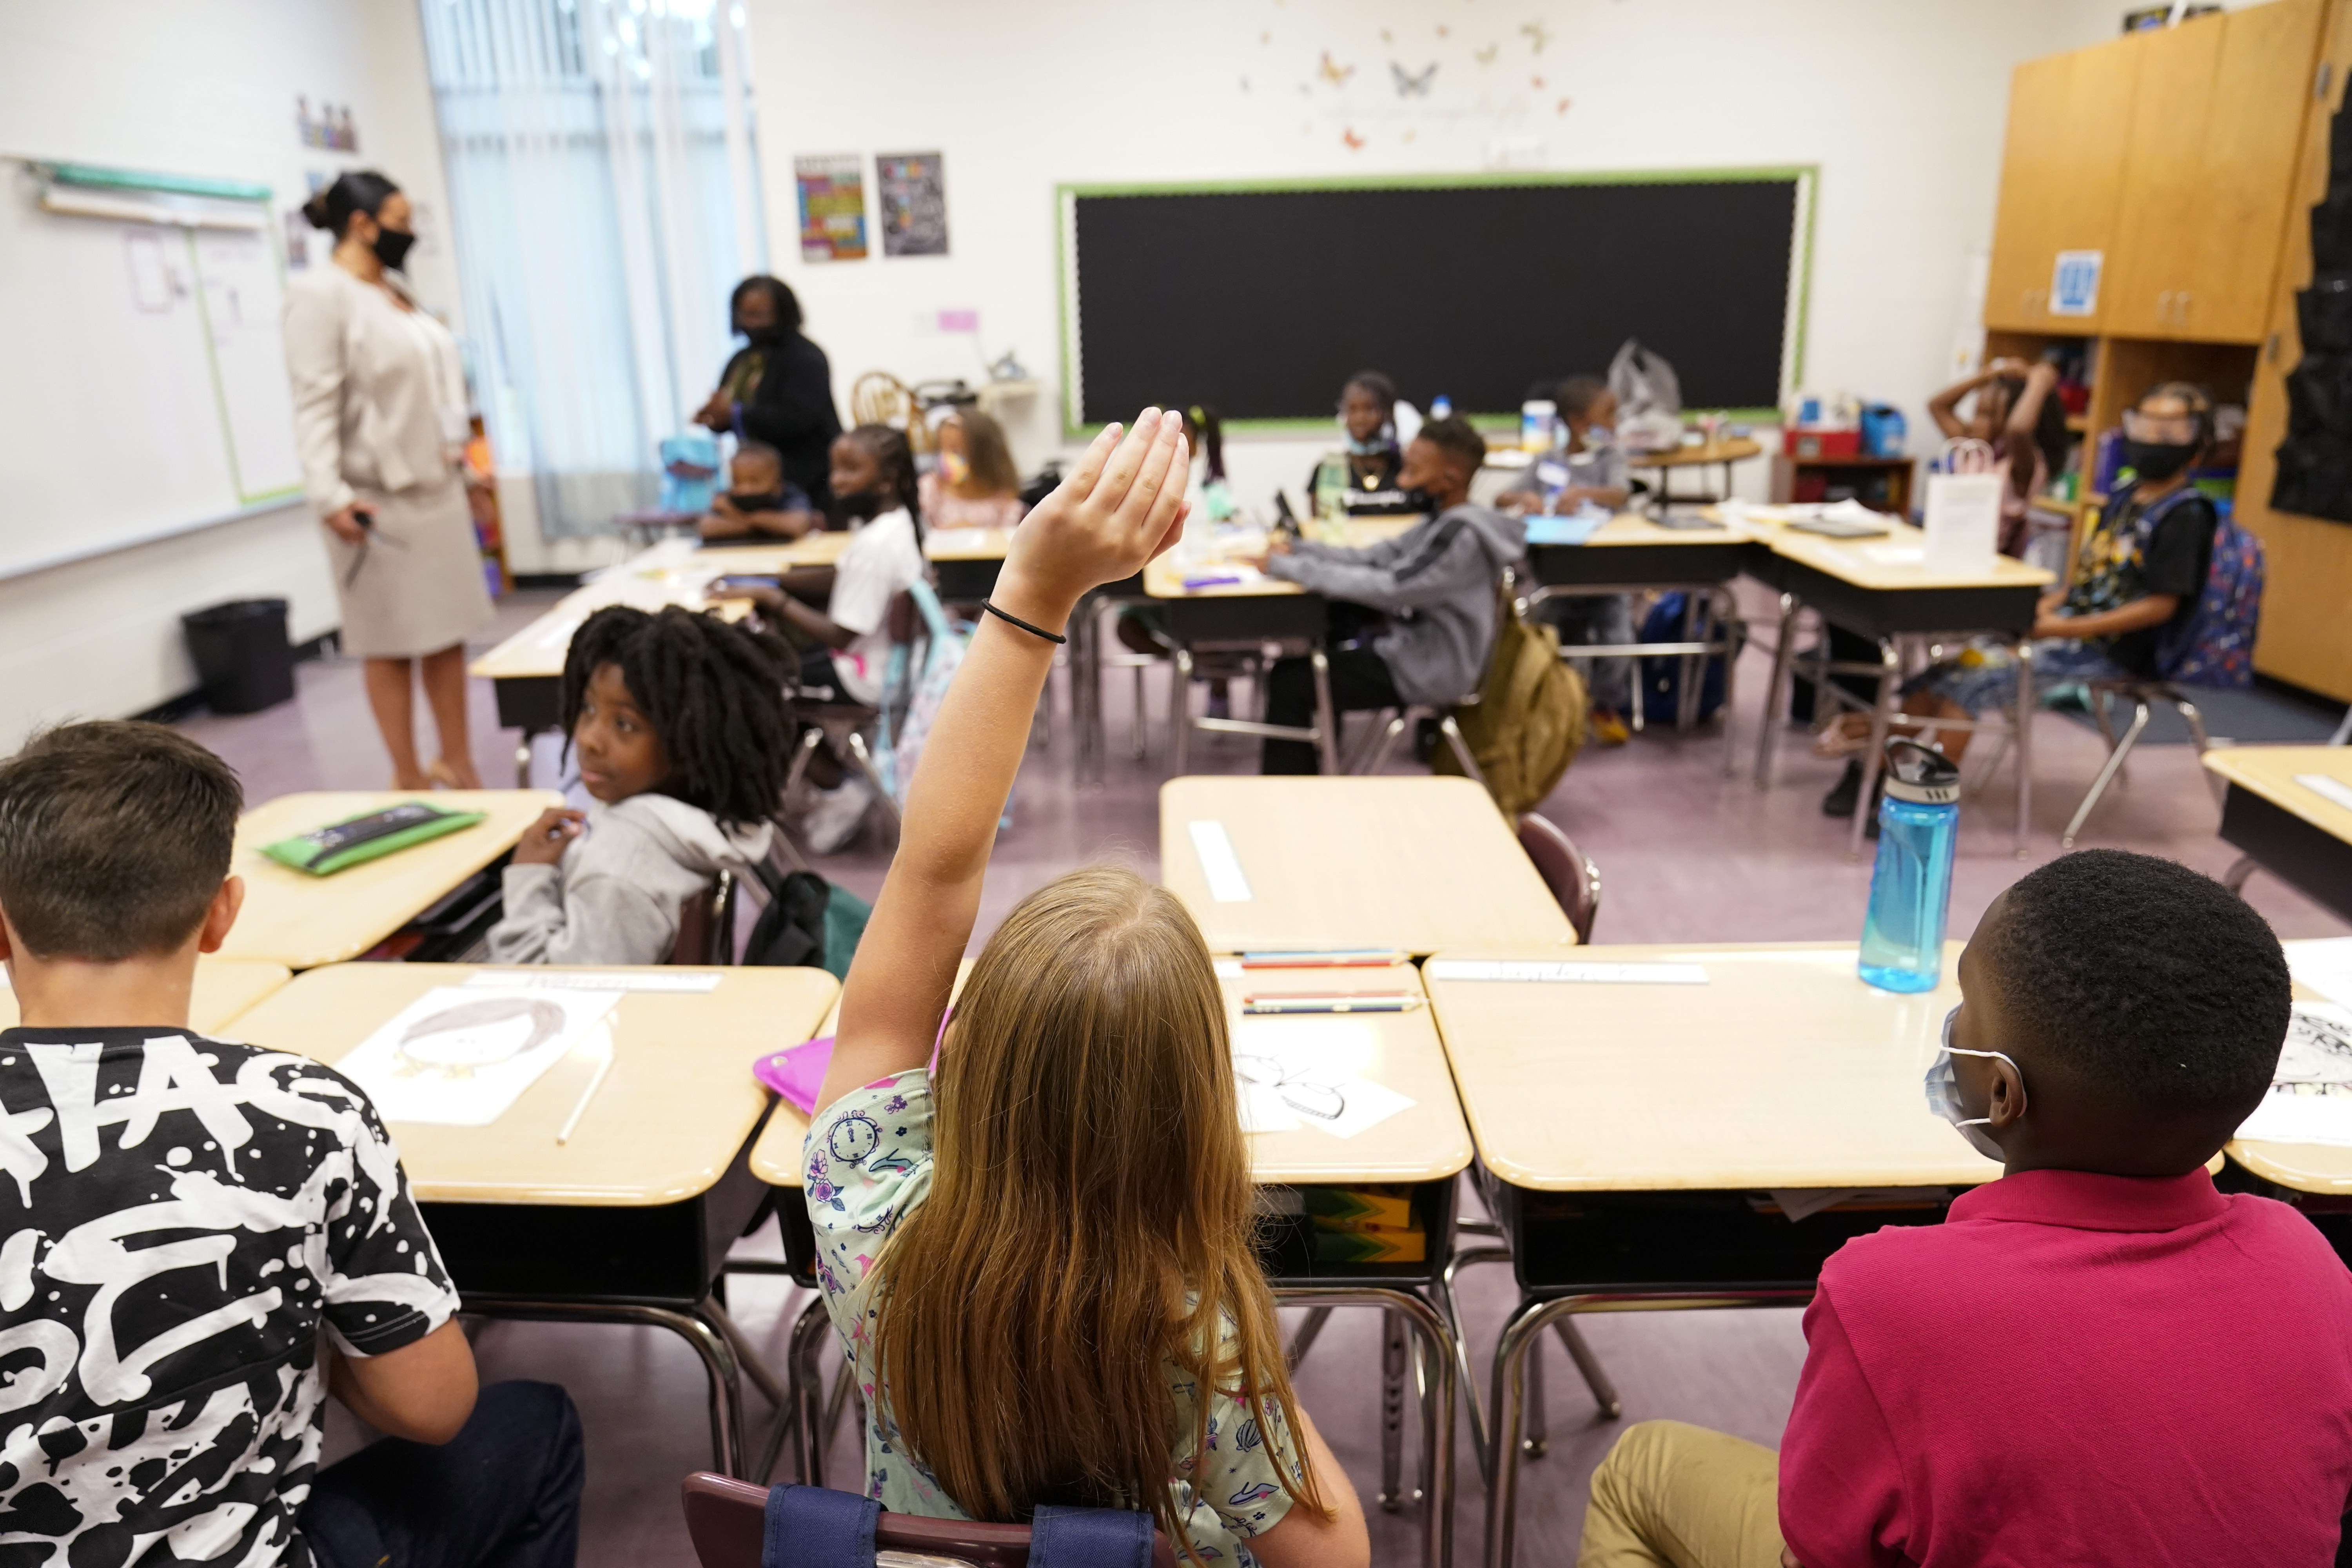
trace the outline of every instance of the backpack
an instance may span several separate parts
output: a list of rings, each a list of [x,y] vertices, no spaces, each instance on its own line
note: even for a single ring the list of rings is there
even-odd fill
[[[913,647],[904,643],[892,647],[885,676],[876,769],[893,799],[903,807],[926,738],[968,647],[970,631],[950,622],[930,584],[919,581],[908,590],[925,627],[919,666]]]
[[[2189,616],[2158,630],[2155,653],[2158,672],[2166,680],[2191,687],[2242,689],[2251,688],[2254,674],[2252,658],[2265,579],[2265,562],[2261,542],[2236,522],[2227,503],[2215,503],[2216,519],[2205,584]],[[2195,492],[2186,487],[2151,506],[2137,521],[2140,548],[2145,552],[2158,521],[2178,503]]]
[[[1673,714],[1678,711],[1683,656],[1644,656],[1640,662],[1643,710],[1655,714]],[[1685,592],[1677,590],[1663,594],[1644,616],[1637,634],[1641,642],[1684,642]],[[1725,671],[1724,657],[1716,654],[1704,659],[1696,718],[1702,722],[1713,715],[1723,703]]]
[[[1560,658],[1558,633],[1550,626],[1527,621],[1521,615],[1507,583],[1498,592],[1496,637],[1476,703],[1457,710],[1455,720],[1498,807],[1512,820],[1538,805],[1559,782],[1583,742],[1588,700],[1582,678]],[[1433,773],[1457,774],[1463,772],[1450,747],[1439,747],[1433,755]]]
[[[864,900],[808,870],[782,875],[763,861],[751,867],[768,898],[746,942],[740,963],[747,966],[805,966],[824,969],[844,980],[872,908]]]

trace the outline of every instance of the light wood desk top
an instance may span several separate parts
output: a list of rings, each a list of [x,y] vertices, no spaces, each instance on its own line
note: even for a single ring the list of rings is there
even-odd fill
[[[1349,948],[1389,949],[1411,954],[1479,943],[1575,943],[1573,931],[1485,789],[1464,778],[1442,776],[1309,777],[1187,776],[1170,780],[1160,790],[1161,880],[1186,904],[1214,952]],[[1221,902],[1213,896],[1191,830],[1193,822],[1221,823],[1247,885],[1248,899]]]
[[[291,980],[291,971],[280,963],[206,954],[196,961],[190,1007],[189,1026],[198,1034],[220,1037],[236,1019]],[[20,1009],[4,974],[0,974],[0,1029],[15,1027],[21,1022]]]
[[[1143,574],[1145,593],[1155,598],[1255,597],[1294,595],[1307,592],[1297,584],[1270,576],[1257,576],[1247,581],[1187,588],[1183,581],[1188,574],[1213,575],[1229,563],[1224,557],[1213,553],[1190,562],[1179,562],[1173,550],[1148,563]],[[1397,537],[1424,520],[1417,515],[1352,517],[1343,522],[1348,548],[1360,548]]]
[[[418,1199],[428,1202],[649,1206],[692,1199],[719,1179],[751,1133],[771,1097],[751,1073],[754,1060],[782,1044],[807,1037],[838,993],[838,984],[822,969],[752,967],[719,969],[719,984],[709,992],[625,992],[608,1016],[613,1065],[567,1143],[555,1140],[594,1074],[594,1061],[583,1050],[547,1071],[496,1123],[476,1128],[403,1122],[388,1123]],[[247,1043],[335,1063],[406,1005],[436,986],[461,985],[482,966],[394,963],[340,964],[304,974],[239,1020],[237,1033]],[[671,977],[693,972],[673,965],[655,972]]]
[[[799,1189],[803,1184],[800,1159],[811,1120],[779,1095],[769,1120],[752,1149],[750,1164],[753,1175],[769,1185]],[[805,1037],[814,1038],[835,1035],[838,1028],[840,1006],[838,995],[821,1021]],[[969,976],[974,961],[968,957],[961,961],[950,997],[950,1006]]]
[[[231,871],[245,880],[245,903],[220,952],[225,957],[259,959],[301,969],[357,958],[514,846],[524,828],[546,808],[564,803],[557,792],[535,790],[320,792],[285,795],[248,811],[238,824]],[[315,877],[267,858],[259,847],[358,816],[416,799],[453,811],[485,811],[485,821],[328,876]]]
[[[1927,567],[1921,559],[1925,531],[1890,515],[1882,519],[1888,530],[1886,536],[1840,540],[1750,519],[1748,526],[1777,554],[1862,588],[1873,590],[2047,587],[2056,580],[2050,572],[2005,556],[1997,556],[1989,571],[1975,573],[1956,573]]]
[[[1522,948],[1446,949],[1423,968],[1479,1153],[1501,1179],[1519,1188],[1557,1191],[1733,1190],[1979,1184],[2001,1174],[1926,1105],[1922,1080],[1938,1046],[1943,1017],[1960,999],[1955,969],[1962,943],[1948,942],[1943,984],[1933,993],[1906,996],[1873,989],[1858,979],[1853,944],[1733,944],[1718,946],[1595,946],[1566,953]],[[1705,984],[1449,978],[1453,963],[1529,959],[1549,963],[1700,965]]]
[[[2352,1194],[2352,1146],[2232,1140],[2222,1152],[2259,1176],[2295,1191],[2333,1195]],[[2293,988],[2295,1001],[2323,1003],[2331,999],[2298,981]],[[2320,748],[2258,748],[2262,750],[2307,751]],[[2291,942],[2283,944],[2291,954],[2302,943]]]
[[[2352,747],[2260,745],[2222,747],[2205,752],[2202,765],[2234,786],[2243,788],[2338,839],[2352,843],[2352,811],[2295,780],[2297,774],[2323,774],[2352,788]]]
[[[1342,1050],[1360,1043],[1363,1056],[1354,1073],[1410,1098],[1414,1105],[1346,1139],[1312,1126],[1248,1135],[1255,1181],[1271,1185],[1427,1183],[1465,1170],[1475,1153],[1431,1010],[1386,1014],[1259,1016],[1244,1018],[1240,1008],[1245,995],[1307,993],[1423,991],[1419,972],[1410,963],[1382,968],[1239,970],[1237,963],[1220,962],[1229,1027],[1277,1040],[1286,1030],[1325,1038]]]
[[[931,561],[1003,561],[1007,554],[1013,530],[1000,528],[942,528],[927,531],[924,542],[925,556]]]
[[[1721,545],[1727,542],[1748,540],[1749,534],[1711,519],[1712,526],[1702,528],[1666,528],[1643,514],[1621,512],[1610,518],[1578,548],[1621,546]],[[1545,546],[1530,542],[1530,548],[1561,547]]]
[[[1748,437],[1723,437],[1710,443],[1683,446],[1653,452],[1628,451],[1625,456],[1626,467],[1635,468],[1664,468],[1733,462],[1761,455],[1763,448],[1759,442]]]

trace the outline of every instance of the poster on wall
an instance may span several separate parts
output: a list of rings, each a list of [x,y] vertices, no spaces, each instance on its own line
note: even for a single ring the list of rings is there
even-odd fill
[[[867,255],[862,159],[855,154],[797,156],[794,163],[800,215],[802,253],[805,262],[864,259]]]
[[[877,185],[882,238],[886,257],[947,255],[949,250],[944,195],[943,153],[933,152],[877,155]]]

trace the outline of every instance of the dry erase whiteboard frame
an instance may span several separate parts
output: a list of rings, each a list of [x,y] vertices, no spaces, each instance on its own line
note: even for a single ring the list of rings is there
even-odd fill
[[[1083,197],[1398,189],[1434,190],[1554,185],[1655,184],[1794,182],[1796,188],[1780,384],[1783,394],[1801,384],[1804,374],[1804,337],[1809,321],[1813,234],[1820,165],[1807,163],[1708,168],[1586,171],[1485,171],[1457,174],[1302,176],[1227,180],[1058,184],[1055,192],[1062,426],[1065,439],[1084,440],[1092,431],[1081,417],[1084,405],[1076,288],[1076,202]],[[1325,435],[1333,427],[1328,417],[1291,419],[1234,419],[1223,422],[1227,434],[1291,437]],[[1781,415],[1775,407],[1685,408],[1685,414],[1714,412],[1734,418],[1772,423]],[[1518,410],[1456,410],[1466,418],[1517,429]]]

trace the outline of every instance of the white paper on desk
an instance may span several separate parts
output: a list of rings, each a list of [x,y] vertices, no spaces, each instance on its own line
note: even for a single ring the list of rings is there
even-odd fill
[[[986,541],[988,530],[977,527],[958,527],[930,531],[926,537],[927,551],[934,554],[947,553],[961,550],[979,549]]]
[[[1245,1131],[1288,1130],[1249,1126],[1252,1100],[1263,1104],[1269,1095],[1297,1125],[1313,1126],[1338,1137],[1349,1138],[1417,1103],[1408,1097],[1360,1075],[1378,1054],[1377,1037],[1371,1026],[1357,1020],[1323,1017],[1241,1017],[1233,1025],[1233,1051],[1237,1084],[1241,1085]]]
[[[1916,565],[1924,563],[1924,550],[1921,546],[1883,543],[1862,546],[1861,553],[1874,564],[1886,565]]]
[[[2238,1139],[2352,1146],[2352,1010],[2336,1004],[2295,1003],[2270,1092],[2238,1129]]]
[[[497,1121],[532,1084],[578,1046],[609,1053],[611,1046],[604,1020],[620,997],[615,991],[436,986],[414,1001],[334,1066],[362,1087],[386,1121],[478,1127]]]
[[[2295,783],[2340,806],[2352,810],[2352,786],[2329,775],[2321,773],[2300,773],[2294,776]]]
[[[1189,822],[1188,830],[1213,900],[1218,902],[1251,901],[1254,896],[1229,837],[1221,820],[1206,819]]]
[[[2331,1002],[2352,1007],[2352,938],[2299,940],[2284,944],[2294,980],[2322,994]]]

